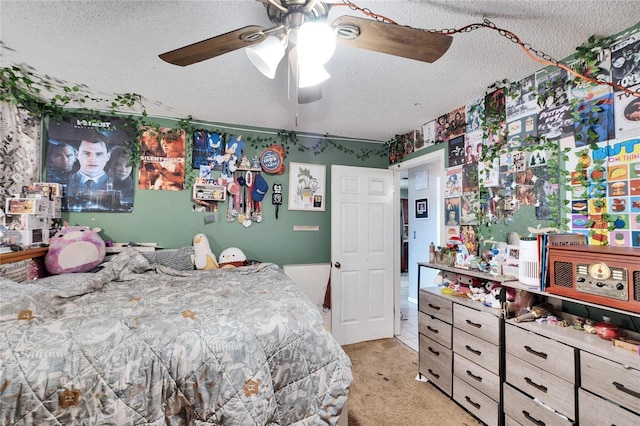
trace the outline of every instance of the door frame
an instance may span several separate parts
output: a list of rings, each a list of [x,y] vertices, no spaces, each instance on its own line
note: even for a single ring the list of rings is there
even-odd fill
[[[394,206],[400,206],[400,177],[401,171],[434,162],[440,162],[443,166],[442,174],[444,172],[446,157],[446,149],[442,148],[409,160],[387,167],[394,172],[393,183],[394,181]],[[400,290],[401,282],[401,270],[400,265],[401,249],[400,244],[394,244],[394,333],[397,337],[401,332]],[[394,241],[401,241],[401,233],[400,235],[401,224],[400,209],[394,208]],[[438,190],[440,199],[444,201],[444,189],[442,186]],[[442,242],[445,235],[444,226],[438,226],[441,231],[440,239]],[[429,179],[435,181],[434,176],[430,176]],[[408,201],[410,204],[414,201],[410,199]],[[412,268],[411,263],[408,268]]]

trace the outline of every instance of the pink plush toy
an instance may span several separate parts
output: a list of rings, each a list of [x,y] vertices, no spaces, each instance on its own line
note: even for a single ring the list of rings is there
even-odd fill
[[[60,274],[90,271],[103,261],[106,253],[105,244],[98,234],[99,228],[91,229],[85,226],[66,226],[59,231],[51,238],[49,248],[45,257],[45,267],[52,275]]]

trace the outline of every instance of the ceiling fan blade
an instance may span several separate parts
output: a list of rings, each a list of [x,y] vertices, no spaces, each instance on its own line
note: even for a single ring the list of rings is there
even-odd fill
[[[186,46],[158,55],[163,60],[172,64],[182,66],[186,66],[224,54],[254,44],[263,40],[265,35],[258,36],[267,29],[260,26],[251,25],[220,35]],[[244,38],[241,36],[255,35],[255,37]]]
[[[322,84],[300,88],[298,82],[297,52],[297,47],[294,47],[289,50],[289,62],[292,76],[295,84],[297,95],[297,100],[298,104],[308,104],[322,99]]]
[[[359,48],[430,63],[440,58],[448,49],[452,42],[451,36],[429,32],[424,30],[352,16],[344,15],[335,19],[331,25],[337,29],[337,41],[343,44]],[[351,28],[359,28],[359,35],[352,39],[346,38],[340,33],[347,34],[352,33]]]

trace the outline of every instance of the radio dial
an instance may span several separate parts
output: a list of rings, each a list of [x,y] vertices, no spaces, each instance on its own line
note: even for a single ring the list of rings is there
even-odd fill
[[[606,280],[610,278],[611,274],[611,270],[606,264],[601,262],[596,262],[598,263],[591,264],[588,269],[589,275],[593,278],[599,280]],[[596,285],[600,286],[604,285],[601,283],[596,283]]]
[[[616,284],[616,289],[620,291],[623,290],[624,290],[625,286],[621,283],[617,283],[619,284]]]
[[[599,287],[603,287],[605,284],[602,282],[596,282],[596,286]]]

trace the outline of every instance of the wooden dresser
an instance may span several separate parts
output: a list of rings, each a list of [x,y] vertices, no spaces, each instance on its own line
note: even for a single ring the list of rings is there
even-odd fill
[[[500,310],[487,307],[464,296],[448,296],[442,294],[440,287],[420,288],[418,300],[419,330],[419,373],[486,425],[618,425],[640,425],[640,353],[613,346],[611,342],[589,333],[569,327],[533,322],[516,322],[512,319],[503,319]],[[481,277],[481,273],[432,264],[418,264],[424,267],[440,269],[445,273]],[[616,311],[629,316],[629,322],[640,325],[640,314]],[[548,301],[559,304],[561,297],[541,293]],[[504,280],[502,285],[518,287],[518,282]],[[570,322],[573,316],[562,313]],[[585,302],[586,310],[593,305]],[[485,275],[484,280],[495,280]]]

